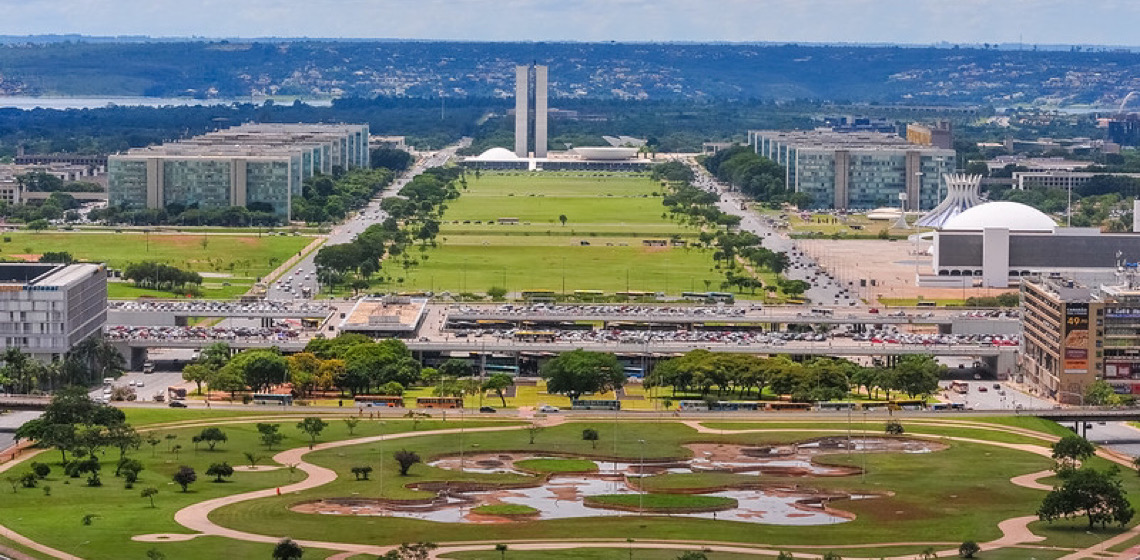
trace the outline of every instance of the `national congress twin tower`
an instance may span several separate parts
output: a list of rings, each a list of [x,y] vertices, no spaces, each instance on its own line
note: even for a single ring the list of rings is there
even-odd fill
[[[265,209],[286,220],[291,219],[292,198],[301,196],[303,180],[317,173],[331,174],[335,166],[344,169],[369,166],[369,130],[367,125],[345,124],[265,124],[242,125],[175,142],[144,148],[138,148],[108,157],[109,205],[131,209],[161,209],[173,204],[206,209],[239,206]]]

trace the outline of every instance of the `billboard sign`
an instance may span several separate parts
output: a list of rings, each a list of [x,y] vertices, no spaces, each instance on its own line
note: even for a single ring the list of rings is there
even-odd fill
[[[1064,353],[1063,364],[1064,372],[1068,374],[1082,374],[1088,372],[1089,322],[1089,307],[1087,303],[1071,303],[1066,306],[1065,314],[1064,341]]]

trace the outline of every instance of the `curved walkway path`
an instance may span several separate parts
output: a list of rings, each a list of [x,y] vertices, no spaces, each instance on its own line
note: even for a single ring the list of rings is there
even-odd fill
[[[274,545],[280,538],[224,528],[208,520],[212,511],[231,504],[278,495],[278,489],[272,488],[208,500],[187,506],[175,513],[175,521],[198,533],[183,533],[136,535],[133,540],[148,542],[174,542],[209,535]],[[304,480],[280,488],[280,492],[297,492],[317,487],[333,481],[338,477],[334,471],[304,461],[304,456],[309,452],[397,439],[464,432],[489,432],[525,429],[525,425],[461,428],[380,435],[318,444],[311,449],[303,447],[283,451],[272,458],[280,465],[295,465],[308,475]],[[509,544],[512,550],[548,550],[582,548],[624,548],[630,544],[623,539],[568,540],[551,541],[510,541],[450,543],[433,551],[432,558],[438,558],[451,553],[474,550],[492,550],[498,542]],[[703,541],[637,540],[636,548],[680,550],[705,549],[713,551],[760,555],[776,555],[783,547],[750,543],[710,543]],[[983,550],[1012,547],[1045,548],[1031,544],[1045,540],[1028,529],[1028,524],[1038,519],[1034,516],[1006,519],[997,525],[1003,536],[980,545]],[[340,560],[358,554],[381,555],[394,547],[351,543],[298,540],[302,546],[342,551],[332,558]],[[935,434],[918,434],[949,440],[997,446],[1051,457],[1051,449],[1040,445],[1011,443]],[[1074,560],[1100,554],[1109,548],[1140,534],[1140,526],[1085,549],[1053,549],[1074,551],[1064,559]],[[78,560],[75,556],[37,543],[0,525],[0,535],[40,552],[66,560]],[[699,421],[682,421],[699,433],[725,434],[779,432],[822,431],[818,428],[719,430],[706,427]],[[1040,471],[1011,478],[1011,483],[1039,490],[1051,490],[1039,479],[1052,475],[1053,471]],[[950,546],[954,543],[936,542],[921,543],[899,542],[833,546],[846,549],[903,546]],[[1046,441],[1055,440],[1056,436],[1025,429],[987,426],[994,429],[1039,438]],[[1097,453],[1101,456],[1116,463],[1130,464],[1130,459],[1111,453]],[[568,421],[560,416],[535,420],[548,426]],[[33,452],[0,467],[0,472],[37,454]],[[957,556],[955,547],[936,552],[939,557]],[[817,554],[799,552],[792,555],[798,558],[820,558]],[[829,548],[809,545],[789,547],[799,550]],[[246,418],[232,423],[265,421],[265,418]],[[896,557],[891,560],[910,560],[914,555]],[[868,434],[877,432],[859,430],[852,433]],[[188,425],[168,426],[179,429]],[[212,425],[220,422],[204,422]]]

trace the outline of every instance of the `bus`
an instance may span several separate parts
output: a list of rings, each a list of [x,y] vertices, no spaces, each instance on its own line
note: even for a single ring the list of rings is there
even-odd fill
[[[655,292],[633,291],[624,291],[622,292],[617,292],[615,295],[620,298],[635,299],[655,297]]]
[[[851,402],[836,402],[824,401],[817,403],[817,406],[820,411],[838,411],[855,410],[858,408],[857,403]]]
[[[255,393],[252,397],[253,404],[272,405],[289,406],[293,404],[293,397],[288,394],[275,394]]]
[[[554,302],[556,299],[556,293],[551,290],[523,290],[521,293],[522,299],[527,302]]]
[[[758,403],[746,401],[718,401],[713,404],[712,410],[719,411],[757,411],[760,407]]]
[[[682,292],[682,298],[687,300],[694,301],[705,301],[709,299],[708,293],[704,292]]]
[[[557,333],[552,331],[516,331],[514,334],[514,340],[520,342],[554,342],[557,336]]]
[[[497,364],[488,363],[483,366],[483,370],[486,372],[503,373],[507,373],[513,375],[517,375],[519,370],[517,366]]]
[[[678,411],[709,411],[709,406],[707,402],[702,400],[683,400],[678,402]]]
[[[778,412],[783,411],[810,411],[812,406],[810,403],[780,402],[768,402],[765,410]]]
[[[355,406],[360,407],[379,407],[400,408],[404,407],[404,399],[402,396],[384,395],[358,395],[354,397]]]
[[[708,299],[716,302],[725,303],[734,303],[735,299],[734,293],[726,292],[708,292]]]
[[[619,400],[606,400],[584,399],[573,400],[571,410],[611,410],[616,411],[621,409],[621,404]]]
[[[826,317],[833,316],[833,310],[825,308],[814,308],[810,310],[810,314]]]
[[[924,400],[918,399],[911,399],[907,400],[894,400],[890,401],[890,410],[922,410],[926,408],[926,404]]]
[[[418,408],[431,408],[454,409],[463,407],[463,399],[460,397],[417,397],[416,402]]]
[[[936,403],[931,405],[931,409],[935,411],[958,410],[965,410],[965,406],[964,403]]]
[[[511,322],[505,320],[485,319],[476,320],[476,326],[481,329],[500,328],[505,329],[510,328],[513,326]]]

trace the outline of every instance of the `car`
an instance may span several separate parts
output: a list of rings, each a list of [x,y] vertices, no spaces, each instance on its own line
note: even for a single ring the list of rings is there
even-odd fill
[[[988,388],[984,386],[980,386],[978,389],[979,392],[987,392],[988,390]]]
[[[879,309],[877,308],[870,308],[868,311],[868,313],[873,314],[879,314]]]
[[[145,386],[145,382],[140,380],[136,382],[135,386],[140,388]]]
[[[559,408],[553,406],[547,405],[543,405],[538,408],[538,412],[543,413],[555,413],[559,412]]]
[[[996,390],[1000,390],[1001,388],[1001,387],[1000,383],[995,383],[994,382],[993,387]]]
[[[172,408],[187,408],[187,405],[185,403],[178,401],[171,401],[168,406]]]
[[[495,413],[498,411],[494,408],[489,406],[482,406],[479,410],[480,413]]]
[[[143,366],[143,370],[142,370],[144,374],[154,373],[155,369],[154,362],[144,362]]]

